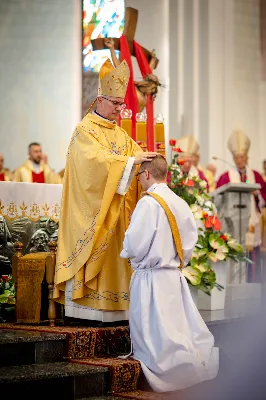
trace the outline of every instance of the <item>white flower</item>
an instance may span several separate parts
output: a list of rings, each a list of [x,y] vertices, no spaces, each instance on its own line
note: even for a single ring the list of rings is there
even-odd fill
[[[214,203],[212,203],[212,207],[213,215],[217,215],[218,213],[217,209]]]
[[[204,206],[203,211],[208,213],[209,216],[216,215],[217,215],[217,209],[215,205],[209,200],[207,200],[204,204]]]
[[[202,179],[199,183],[199,186],[203,189],[205,189],[207,186],[207,182],[203,180]]]
[[[199,205],[195,204],[191,204],[193,205],[190,205],[190,208],[194,216],[195,220],[198,220],[202,218],[202,209]]]
[[[195,217],[196,226],[198,231],[198,233],[200,233],[200,229],[203,229],[205,232],[206,228],[202,220],[201,219],[197,220],[196,219]]]
[[[204,205],[206,206],[204,207],[209,207],[207,208],[212,209],[214,205],[210,200],[207,200]]]
[[[204,205],[205,201],[203,196],[197,194],[196,196],[195,196],[199,205],[202,206]]]
[[[227,242],[227,243],[229,247],[238,252],[242,252],[243,250],[242,246],[235,240],[237,239],[232,239]]]

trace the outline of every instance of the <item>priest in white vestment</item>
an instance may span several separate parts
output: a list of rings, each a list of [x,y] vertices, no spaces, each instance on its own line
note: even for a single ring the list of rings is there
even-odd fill
[[[129,258],[134,272],[131,279],[129,319],[133,358],[140,361],[144,374],[152,389],[157,392],[167,392],[186,388],[203,381],[215,378],[218,372],[219,364],[219,350],[214,345],[214,339],[194,304],[187,281],[179,269],[188,263],[197,240],[197,230],[194,218],[187,203],[170,190],[166,184],[167,164],[163,157],[158,156],[148,163],[144,162],[141,166],[138,174],[143,189],[148,191],[138,203],[132,217],[130,225],[125,235],[121,257]]]

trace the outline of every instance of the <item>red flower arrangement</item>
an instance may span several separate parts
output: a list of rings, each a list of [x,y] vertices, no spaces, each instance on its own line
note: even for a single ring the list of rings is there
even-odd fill
[[[176,144],[176,140],[174,139],[170,139],[169,142],[170,147],[171,146],[175,146]]]
[[[205,223],[204,224],[206,228],[213,228],[218,231],[221,229],[221,223],[218,217],[216,216],[210,216],[205,219]]]
[[[221,235],[220,238],[225,241],[227,241],[227,237],[225,235]]]
[[[189,179],[184,179],[186,180],[182,181],[182,184],[189,187],[193,187],[195,186],[195,182],[193,180]]]
[[[185,161],[182,159],[177,159],[177,162],[180,166],[184,165]]]
[[[7,275],[2,275],[2,282],[4,283],[8,282],[9,278],[9,276]]]

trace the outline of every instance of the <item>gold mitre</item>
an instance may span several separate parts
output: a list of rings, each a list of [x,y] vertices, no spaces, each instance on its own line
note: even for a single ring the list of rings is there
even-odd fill
[[[184,135],[179,139],[177,140],[176,147],[180,148],[181,149],[183,154],[185,155],[189,155],[198,154],[199,152],[199,145],[195,139],[192,135]]]
[[[238,154],[242,155],[246,155],[247,154],[250,147],[250,140],[247,135],[243,132],[239,130],[235,130],[231,135],[228,140],[228,148],[231,152],[234,155]]]
[[[124,98],[126,94],[127,88],[128,83],[130,75],[130,71],[127,62],[124,60],[115,68],[108,58],[101,67],[99,73],[98,96],[107,96]]]

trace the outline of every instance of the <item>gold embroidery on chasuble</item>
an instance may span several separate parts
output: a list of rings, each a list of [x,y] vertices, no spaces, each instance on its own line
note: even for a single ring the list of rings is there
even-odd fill
[[[116,191],[126,166],[129,157],[140,151],[139,146],[119,127],[92,114],[88,114],[77,126],[69,146],[63,191],[61,215],[59,226],[59,233],[54,298],[63,303],[63,298],[66,281],[74,277],[74,287],[72,293],[72,300],[81,305],[103,310],[115,311],[128,309],[129,289],[131,270],[127,260],[121,259],[120,255],[125,231],[128,225],[128,214],[132,212],[138,199],[135,178],[127,196],[118,195]]]

